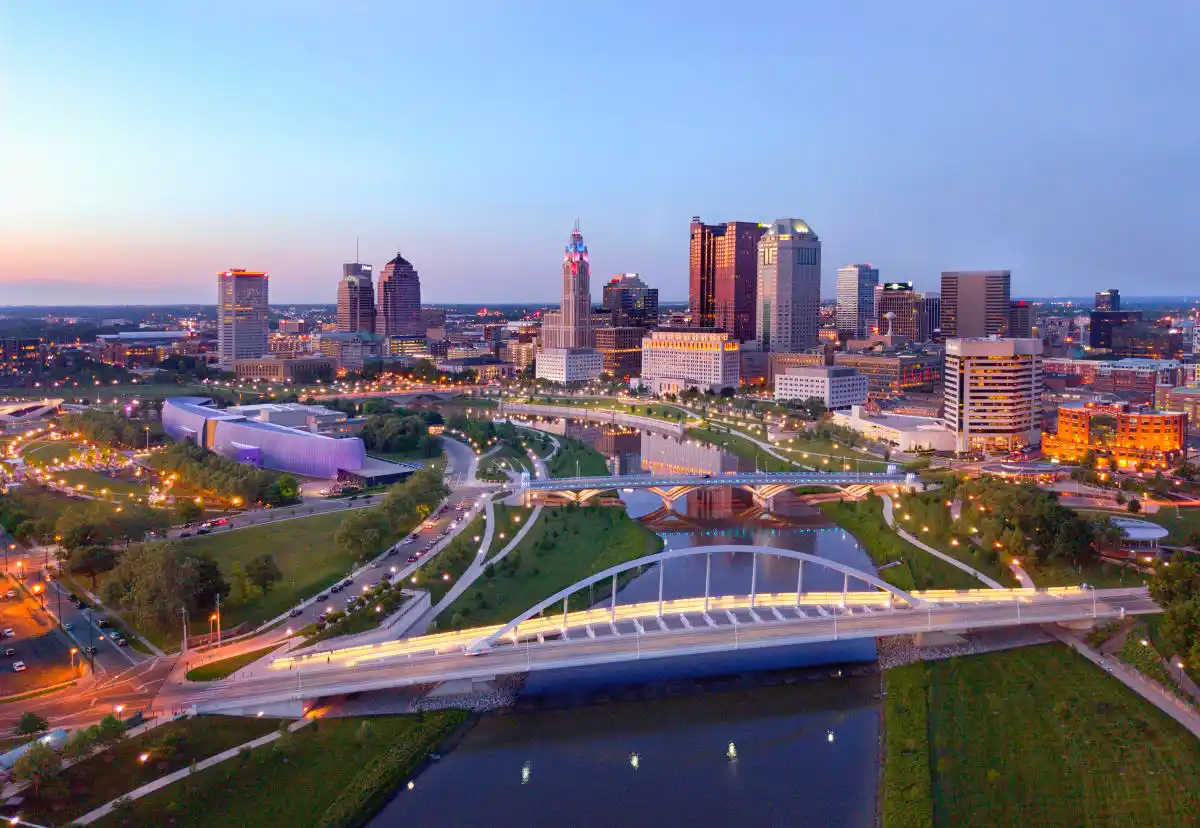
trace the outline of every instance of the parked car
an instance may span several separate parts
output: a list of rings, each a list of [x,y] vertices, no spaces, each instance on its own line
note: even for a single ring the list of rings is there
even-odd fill
[[[417,536],[413,535],[404,539],[402,542],[403,545],[407,545],[415,542]]]
[[[414,554],[410,554],[406,560],[409,563],[414,563],[419,560],[418,556]]]
[[[97,627],[102,628],[107,628],[111,626],[107,618],[102,617],[96,620]]]
[[[337,584],[332,587],[330,591],[333,593],[337,593],[341,592],[344,588],[341,584]]]
[[[5,628],[2,633],[5,638],[10,638],[15,636],[15,630],[12,628]]]
[[[329,597],[329,593],[321,593],[316,597],[316,601],[319,602],[327,600]]]
[[[188,538],[192,536],[192,533],[188,531],[185,531],[180,533],[180,538]]]
[[[10,589],[5,593],[5,597],[9,599],[13,599],[17,597],[17,593],[15,589]]]
[[[72,623],[64,623],[63,628],[67,631],[72,631],[74,628]]]
[[[17,661],[12,663],[13,671],[20,672],[25,671],[27,668],[23,661]]]
[[[5,657],[14,657],[16,654],[16,650],[13,648],[6,648],[4,652]]]
[[[398,550],[394,548],[389,549],[385,556],[386,557],[392,557],[398,553]]]
[[[289,617],[293,618],[297,617],[301,615],[303,611],[302,609],[297,607],[292,609],[289,613]]]
[[[112,636],[117,646],[122,647],[128,646],[128,641],[124,637],[120,637]]]

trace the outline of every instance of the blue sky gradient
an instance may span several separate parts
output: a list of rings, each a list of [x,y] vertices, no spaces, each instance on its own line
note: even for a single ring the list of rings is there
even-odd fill
[[[577,215],[591,251],[594,290],[612,272],[637,271],[667,299],[686,298],[688,222],[804,217],[824,240],[825,295],[840,264],[871,261],[886,279],[910,279],[932,290],[942,269],[1010,268],[1018,295],[1077,295],[1110,285],[1134,295],[1197,293],[1200,164],[1194,84],[1200,73],[1200,4],[1103,0],[801,3],[777,7],[667,0],[566,5],[548,2],[375,3],[299,0],[73,3],[40,0],[0,6],[0,303],[213,301],[216,271],[236,266],[269,270],[274,301],[333,301],[340,263],[353,258],[355,234],[362,237],[362,259],[380,267],[398,248],[420,269],[426,302],[555,300],[562,250]]]

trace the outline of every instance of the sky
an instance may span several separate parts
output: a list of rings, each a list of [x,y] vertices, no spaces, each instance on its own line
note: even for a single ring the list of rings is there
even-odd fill
[[[933,0],[742,5],[704,0],[613,0],[605,3],[268,0],[0,2],[0,304],[214,302],[217,271],[238,266],[271,272],[271,302],[333,302],[341,263],[353,260],[357,235],[363,260],[380,267],[399,250],[419,269],[425,302],[555,302],[559,291],[562,251],[577,216],[591,253],[593,297],[610,274],[638,271],[667,300],[686,299],[689,221],[805,219],[823,240],[824,296],[831,296],[838,265],[872,262],[885,278],[936,291],[941,270],[1010,268],[1015,296],[1079,296],[1110,286],[1129,296],[1198,293],[1200,159],[1195,84],[1200,75],[1200,3],[1096,0]]]

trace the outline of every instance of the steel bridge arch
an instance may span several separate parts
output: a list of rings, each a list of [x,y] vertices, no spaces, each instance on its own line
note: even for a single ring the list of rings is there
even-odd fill
[[[651,564],[696,555],[710,555],[718,553],[746,552],[769,555],[797,560],[802,565],[806,563],[814,564],[860,580],[903,600],[911,608],[923,607],[927,602],[871,574],[843,564],[803,552],[781,548],[753,545],[722,544],[709,546],[697,546],[660,552],[614,566],[579,581],[547,598],[492,633],[469,644],[464,648],[469,651],[478,651],[488,648],[499,639],[512,632],[522,623],[537,615],[554,604],[583,589],[632,569]]]

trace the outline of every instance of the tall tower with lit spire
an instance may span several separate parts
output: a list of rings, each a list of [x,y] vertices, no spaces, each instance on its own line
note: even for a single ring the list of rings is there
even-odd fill
[[[561,309],[544,314],[541,349],[536,360],[536,376],[563,384],[594,379],[602,372],[602,356],[595,350],[591,320],[590,266],[587,248],[576,220],[569,242],[564,251]]]

